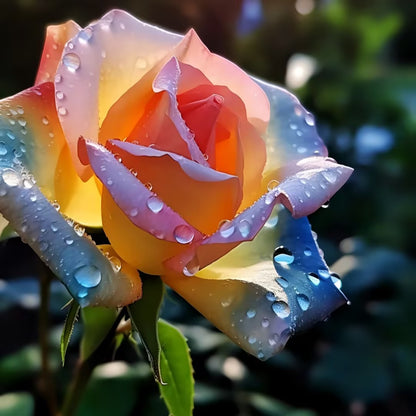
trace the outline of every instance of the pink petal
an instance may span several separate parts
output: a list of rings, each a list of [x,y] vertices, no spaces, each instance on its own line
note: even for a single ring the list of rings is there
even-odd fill
[[[178,88],[178,84],[181,72],[177,59],[174,57],[169,60],[156,77],[153,83],[153,89],[156,93],[164,91],[167,91],[169,95],[171,103],[169,116],[174,123],[181,136],[188,146],[189,151],[193,160],[204,166],[209,166],[196,142],[195,142],[193,134],[185,123],[179,111],[176,96]]]
[[[142,183],[121,163],[117,160],[114,155],[102,146],[98,144],[80,139],[79,144],[79,150],[80,158],[83,163],[89,162],[95,173],[108,190],[116,203],[128,217],[132,223],[141,229],[146,231],[158,238],[168,241],[185,244],[198,241],[202,239],[203,235],[197,230],[185,221],[174,211],[162,201]],[[179,241],[178,230],[186,231],[190,241]]]
[[[45,82],[51,81],[53,82],[55,78],[55,74],[60,61],[65,44],[69,40],[77,34],[81,29],[79,25],[73,21],[69,21],[60,25],[48,26],[41,60],[36,79],[35,85]],[[59,75],[56,79],[59,81]]]
[[[94,23],[79,32],[64,48],[62,61],[56,71],[61,81],[56,83],[57,97],[56,104],[65,135],[69,142],[73,158],[79,173],[83,172],[85,176],[88,169],[77,160],[77,141],[80,136],[98,139],[99,128],[109,109],[119,98],[147,72],[153,63],[157,61],[180,40],[181,36],[160,29],[141,22],[125,12],[117,10],[113,10]]]

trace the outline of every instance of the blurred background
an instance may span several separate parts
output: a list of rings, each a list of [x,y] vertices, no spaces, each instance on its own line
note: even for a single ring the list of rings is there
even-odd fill
[[[223,414],[244,416],[387,415],[416,415],[416,276],[415,259],[416,227],[416,2],[400,0],[108,0],[0,0],[0,32],[2,60],[0,67],[0,97],[6,97],[32,85],[41,53],[46,25],[72,19],[83,25],[117,6],[140,18],[178,32],[194,27],[210,49],[234,61],[252,74],[287,87],[299,97],[306,108],[315,114],[319,132],[336,161],[355,167],[355,174],[329,204],[311,216],[310,220],[332,269],[343,277],[343,289],[353,304],[334,313],[330,320],[290,340],[284,352],[265,362],[261,362],[240,350],[174,294],[169,292],[163,308],[163,316],[180,327],[188,339],[191,348],[196,382],[195,415]],[[9,393],[8,399],[14,406],[14,413],[7,413],[0,401],[0,415],[46,414],[39,390],[40,353],[37,346],[39,291],[37,279],[38,261],[28,247],[15,238],[0,244],[0,394]],[[78,415],[168,415],[146,363],[135,361],[133,352],[122,346],[116,359],[133,362],[130,367],[118,362],[101,367],[94,375]],[[51,315],[51,353],[58,394],[71,375],[77,357],[80,328],[76,327],[65,369],[60,368],[59,339],[65,314],[61,309],[68,297],[59,283],[52,286]]]

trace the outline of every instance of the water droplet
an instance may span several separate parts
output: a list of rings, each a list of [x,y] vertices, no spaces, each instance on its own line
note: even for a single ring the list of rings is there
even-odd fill
[[[50,227],[53,232],[57,232],[58,231],[58,227],[56,223],[57,222],[52,222],[50,225]]]
[[[75,280],[82,286],[86,288],[90,288],[95,287],[101,282],[101,272],[96,266],[90,265],[86,265],[79,268],[75,271],[74,276]]]
[[[283,246],[279,246],[281,247],[276,248],[273,255],[274,261],[278,263],[283,265],[287,265],[291,264],[294,260],[294,257],[291,251],[285,247]]]
[[[324,208],[325,209],[329,207],[329,201],[325,202],[324,204],[322,204],[321,208]]]
[[[220,235],[224,238],[228,238],[234,233],[235,229],[234,223],[232,221],[228,220],[223,220],[220,224],[219,229]]]
[[[0,142],[0,156],[3,156],[7,154],[8,153],[8,149],[5,143],[4,142]]]
[[[252,336],[249,336],[248,340],[249,344],[252,344],[256,343],[257,340],[256,337]]]
[[[78,37],[79,42],[85,45],[86,44],[88,44],[89,40],[92,38],[93,32],[90,26],[79,32]]]
[[[274,293],[269,291],[269,292],[266,293],[266,299],[269,301],[275,301],[276,299],[276,297]]]
[[[312,255],[312,251],[308,248],[307,247],[304,251],[304,255],[308,257]]]
[[[59,74],[57,73],[54,78],[55,83],[60,83],[62,81],[62,77],[61,74]],[[58,93],[57,91],[56,95]]]
[[[23,127],[25,127],[27,123],[27,122],[24,118],[20,117],[19,116],[18,120],[17,120],[19,125]]]
[[[273,311],[278,317],[283,319],[284,318],[288,317],[290,313],[290,309],[287,303],[283,301],[277,301],[272,304],[272,309]]]
[[[85,228],[78,224],[75,224],[74,227],[73,227],[76,234],[81,237],[83,236],[85,232]]]
[[[265,227],[268,228],[272,228],[276,226],[278,222],[278,215],[272,215],[267,221],[265,224]]]
[[[189,261],[183,269],[183,274],[188,277],[193,276],[199,271],[200,267],[199,262],[197,257],[196,256],[190,261]]]
[[[137,216],[139,212],[137,208],[132,208],[130,211],[130,216],[133,217]]]
[[[152,211],[154,213],[158,213],[163,209],[164,205],[164,204],[160,199],[155,196],[151,196],[147,201],[147,206],[151,212]]]
[[[52,205],[55,209],[57,211],[61,210],[60,209],[60,204],[56,201],[55,200],[52,204]]]
[[[221,301],[221,306],[224,307],[228,307],[230,306],[232,302],[232,298],[230,297],[228,298],[227,298]]]
[[[121,260],[117,257],[115,256],[111,256],[107,259],[109,260],[112,267],[113,271],[117,273],[121,270],[122,266]]]
[[[288,281],[284,278],[283,277],[279,277],[275,279],[278,284],[283,288],[287,288],[289,285]]]
[[[113,184],[113,180],[110,178],[108,178],[106,182],[108,186],[114,185]]]
[[[320,280],[318,276],[314,273],[309,273],[307,276],[310,281],[313,285],[318,286],[320,282]]]
[[[82,299],[86,297],[88,295],[88,291],[85,289],[83,289],[79,291],[78,294],[78,298]]]
[[[279,185],[279,181],[275,180],[271,180],[271,182],[270,180],[267,186],[268,191],[272,191],[274,189]]]
[[[76,54],[71,52],[64,55],[62,61],[65,66],[70,72],[74,73],[80,68],[80,64],[81,64],[79,56]]]
[[[310,113],[306,113],[305,116],[305,123],[310,126],[314,126],[315,125],[315,121],[314,116]]]
[[[136,177],[137,177],[138,173],[136,169],[132,168],[128,170],[130,171],[130,173]]]
[[[332,184],[336,183],[338,178],[337,174],[333,171],[327,170],[329,171],[326,171],[322,172],[322,176],[330,183]]]
[[[56,91],[56,98],[59,100],[63,100],[65,98],[65,94],[61,91]]]
[[[35,194],[31,194],[33,195],[29,195],[31,196],[29,197],[32,202],[36,202],[37,198],[37,195]]]
[[[137,58],[135,65],[136,69],[144,70],[147,66],[147,62],[145,58],[140,56],[140,57]]]
[[[253,309],[249,309],[246,313],[247,317],[250,319],[255,317],[256,315],[256,311]]]
[[[297,148],[297,152],[300,154],[303,154],[307,152],[307,148],[302,146],[300,146]]]
[[[297,126],[295,123],[290,123],[289,126],[291,130],[297,130],[298,127]]]
[[[174,230],[174,236],[177,242],[181,244],[186,244],[191,243],[194,237],[194,232],[192,228],[189,226],[184,224],[177,226]]]
[[[328,270],[324,269],[320,269],[319,268],[318,273],[321,277],[325,279],[329,278],[330,274]]]
[[[301,294],[297,294],[296,299],[300,307],[303,311],[305,311],[309,308],[310,304],[310,302],[309,298],[305,295]]]
[[[152,191],[152,184],[149,182],[148,181],[145,185],[146,188],[150,191]]]
[[[21,115],[24,114],[24,110],[23,107],[19,106],[17,106],[17,113]]]
[[[306,190],[305,189],[305,193],[306,197],[310,198],[311,196],[311,195],[310,191]]]
[[[249,236],[251,228],[251,225],[249,221],[244,219],[238,223],[238,229],[242,237],[245,238]]]
[[[21,183],[21,178],[19,174],[14,170],[9,168],[5,168],[7,169],[4,169],[1,175],[4,182],[4,183],[10,187],[15,187],[20,185]]]
[[[263,360],[265,358],[265,354],[261,351],[259,351],[257,355],[257,358],[261,360]]]
[[[65,244],[70,245],[72,245],[74,241],[71,237],[66,237],[64,240]]]
[[[49,120],[45,115],[42,119],[42,122],[44,125],[48,125],[49,124]]]
[[[270,205],[275,199],[277,196],[277,192],[273,192],[275,193],[267,193],[265,197],[265,203],[266,205]]]
[[[270,324],[270,323],[269,319],[265,318],[264,318],[261,323],[261,324],[263,328],[267,328]]]
[[[67,109],[65,107],[61,106],[59,107],[58,108],[58,113],[63,116],[67,115]]]
[[[339,289],[341,289],[342,285],[342,282],[338,274],[334,273],[330,273],[331,279],[335,286]]]
[[[42,251],[46,251],[48,249],[49,245],[46,241],[41,241],[39,244],[39,250]]]

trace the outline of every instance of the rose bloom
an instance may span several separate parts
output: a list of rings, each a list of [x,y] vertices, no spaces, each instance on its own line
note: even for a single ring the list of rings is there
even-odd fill
[[[328,200],[347,180],[352,170],[328,158],[326,148],[317,134],[313,116],[287,91],[251,77],[233,63],[209,51],[192,29],[183,37],[143,23],[122,11],[115,10],[83,29],[73,22],[49,27],[35,86],[0,103],[0,147],[2,170],[0,209],[4,215],[64,283],[81,305],[119,306],[129,304],[141,296],[141,283],[136,269],[151,275],[161,275],[163,280],[247,351],[263,359],[280,350],[293,332],[324,318],[345,301],[337,276],[331,275],[322,258],[306,217]],[[77,225],[75,229],[63,224],[57,233],[52,224],[61,224],[61,214],[83,225],[103,227],[111,245],[98,250]],[[59,204],[60,212],[51,207],[48,200]],[[35,198],[41,211],[30,202]]]

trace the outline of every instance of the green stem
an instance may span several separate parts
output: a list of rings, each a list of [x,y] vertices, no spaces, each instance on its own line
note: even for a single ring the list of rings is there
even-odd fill
[[[80,360],[76,369],[75,375],[69,387],[65,396],[60,416],[74,416],[93,371],[97,365],[111,360],[112,358],[114,346],[114,339],[118,325],[125,314],[123,309],[119,314],[110,331],[96,350],[85,360]]]
[[[45,400],[46,401],[51,415],[57,415],[57,404],[55,391],[53,377],[49,364],[49,305],[51,277],[49,271],[42,263],[40,274],[40,297],[39,320],[38,328],[39,334],[39,341],[41,352],[41,375],[39,383],[39,389]]]

